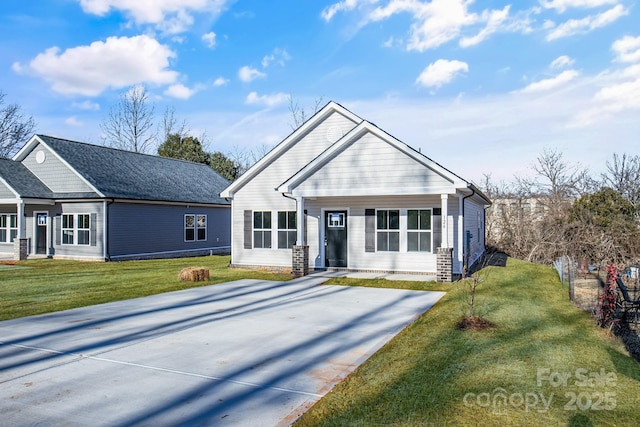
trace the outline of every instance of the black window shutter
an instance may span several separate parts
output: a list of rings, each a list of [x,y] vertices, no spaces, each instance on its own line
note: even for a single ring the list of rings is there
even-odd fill
[[[252,249],[252,210],[245,210],[244,213],[244,249]]]
[[[365,252],[375,252],[375,220],[376,218],[375,213],[375,209],[365,209]]]
[[[61,245],[61,216],[56,216],[54,219],[54,225],[55,243],[56,247]]]
[[[92,213],[91,215],[90,213],[90,246],[96,246],[97,237],[96,234],[96,229],[97,215],[96,213]]]

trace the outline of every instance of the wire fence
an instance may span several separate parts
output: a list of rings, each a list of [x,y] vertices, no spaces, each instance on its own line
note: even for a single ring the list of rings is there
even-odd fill
[[[554,266],[559,274],[560,281],[562,282],[563,286],[567,286],[569,290],[569,296],[571,301],[575,301],[575,282],[577,266],[575,262],[571,257],[564,255],[559,258],[554,262]]]

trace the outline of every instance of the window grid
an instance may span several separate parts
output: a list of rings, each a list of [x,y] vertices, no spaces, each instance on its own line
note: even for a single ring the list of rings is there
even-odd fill
[[[207,215],[201,214],[185,214],[184,219],[185,232],[184,237],[185,241],[203,241],[207,240]]]
[[[272,248],[271,235],[271,211],[254,211],[254,229],[253,233],[254,241],[254,248]]]
[[[410,252],[431,252],[432,242],[431,244],[432,228],[432,211],[429,209],[409,209],[407,212],[407,250]]]
[[[90,214],[63,214],[62,217],[62,228],[61,226],[62,242],[63,245],[90,245]]]
[[[296,211],[278,211],[278,249],[287,249],[291,248],[295,245],[297,238],[297,225]]]
[[[17,236],[17,214],[0,214],[0,243],[11,243]]]
[[[400,242],[400,211],[396,209],[397,210],[377,210],[377,221],[376,229],[377,251],[399,252]]]

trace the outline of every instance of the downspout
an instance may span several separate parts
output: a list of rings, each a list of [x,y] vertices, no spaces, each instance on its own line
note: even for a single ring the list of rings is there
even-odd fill
[[[464,259],[463,274],[465,277],[467,272],[469,268],[468,262],[469,264],[469,240],[467,237],[467,233],[464,229],[465,219],[465,203],[466,199],[471,197],[476,194],[475,190],[472,186],[468,184],[467,188],[473,192],[468,195],[463,197],[462,202],[463,231],[465,231],[464,235],[466,248],[464,248]]]

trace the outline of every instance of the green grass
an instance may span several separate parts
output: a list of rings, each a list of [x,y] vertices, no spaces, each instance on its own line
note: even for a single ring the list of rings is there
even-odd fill
[[[498,325],[493,331],[461,331],[455,327],[466,307],[467,283],[461,282],[451,285],[406,282],[399,285],[405,288],[451,291],[428,312],[402,332],[302,416],[295,426],[358,426],[493,425],[498,426],[559,425],[582,426],[613,425],[626,426],[637,425],[640,412],[640,365],[628,356],[621,343],[608,332],[597,327],[593,318],[572,305],[552,268],[509,259],[506,267],[488,267],[486,279],[479,287],[476,312]],[[362,286],[369,284],[380,287],[397,287],[395,282],[338,279],[333,283]],[[610,382],[590,386],[581,375],[607,374]],[[546,377],[553,374],[570,374],[565,383],[552,384]],[[512,400],[504,405],[496,398],[502,395]],[[519,405],[522,399],[529,399],[530,406]],[[551,403],[545,411],[542,398]],[[533,407],[535,394],[539,404]]]
[[[87,262],[44,259],[22,261],[15,266],[0,269],[0,320],[3,320],[126,299],[247,278],[278,280],[289,280],[291,275],[277,274],[252,270],[228,269],[229,256],[210,256],[207,257],[118,262]],[[181,269],[190,266],[202,266],[210,269],[210,280],[206,282],[180,282],[177,275]]]
[[[590,315],[579,310],[570,303],[553,269],[509,258],[506,268],[488,267],[486,279],[479,287],[476,312],[495,323],[497,329],[481,332],[459,331],[455,325],[466,309],[467,283],[446,284],[376,280],[332,279],[332,284],[423,290],[443,290],[448,292],[433,308],[402,332],[307,412],[296,426],[328,425],[333,426],[518,425],[637,425],[640,403],[640,365],[628,356],[622,345],[606,331],[599,329]],[[210,257],[111,263],[46,260],[21,261],[17,266],[29,268],[3,268],[0,272],[0,320],[143,296],[245,278],[287,280],[290,276],[250,270],[228,269],[229,257]],[[178,271],[187,266],[204,266],[210,269],[211,281],[196,283],[177,281]],[[576,374],[594,374],[606,373],[613,383],[581,387]],[[554,386],[545,378],[538,384],[538,370],[548,374],[569,374],[566,384]],[[531,399],[535,395],[552,401],[546,411],[539,400],[537,407],[517,406],[519,396]],[[502,406],[481,399],[497,397],[501,393],[513,401]],[[581,399],[570,408],[572,394]],[[615,408],[606,410],[614,402]]]

